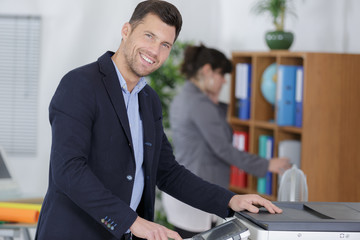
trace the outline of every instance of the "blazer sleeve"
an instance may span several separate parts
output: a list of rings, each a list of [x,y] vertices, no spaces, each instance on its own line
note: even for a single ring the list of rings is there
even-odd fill
[[[111,191],[105,188],[102,183],[88,166],[87,161],[90,152],[92,135],[92,126],[95,119],[96,111],[96,95],[93,88],[87,79],[83,75],[76,72],[71,72],[63,78],[56,91],[49,107],[50,119],[52,129],[51,170],[50,174],[54,183],[58,189],[95,220],[118,238],[129,228],[136,219],[137,215],[124,201],[113,195]],[[116,228],[112,231],[103,224],[102,219],[106,216],[112,219]]]
[[[183,166],[178,164],[173,155],[172,148],[164,133],[160,161],[157,173],[157,184],[158,188],[181,201],[201,210],[212,213],[224,218],[230,216],[234,213],[228,206],[229,201],[235,194],[230,191],[219,186],[208,182],[204,180],[192,173]]]
[[[234,165],[253,175],[260,177],[265,176],[268,169],[269,161],[254,154],[251,154],[244,151],[240,151],[234,147],[223,129],[225,119],[219,114],[219,111],[214,104],[207,99],[203,99],[194,103],[193,104],[191,110],[191,118],[201,133],[205,142],[208,144],[218,158],[230,165]]]

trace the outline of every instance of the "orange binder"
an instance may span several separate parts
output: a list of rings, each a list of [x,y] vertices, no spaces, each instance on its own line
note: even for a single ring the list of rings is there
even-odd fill
[[[39,211],[37,210],[30,209],[26,209],[10,208],[0,207],[0,221],[12,222],[27,223],[37,223],[39,215]]]

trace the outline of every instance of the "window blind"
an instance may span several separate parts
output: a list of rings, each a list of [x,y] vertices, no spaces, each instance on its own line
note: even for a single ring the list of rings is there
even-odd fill
[[[37,138],[38,96],[39,69],[40,47],[40,33],[41,21],[40,17],[34,16],[4,16],[0,15],[0,145],[4,148],[8,155],[21,155],[32,156],[36,155],[37,149]]]

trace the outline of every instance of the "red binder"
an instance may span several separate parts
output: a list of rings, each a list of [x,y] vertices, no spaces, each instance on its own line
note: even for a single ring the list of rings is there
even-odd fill
[[[237,166],[231,166],[230,169],[230,185],[242,188],[246,188],[247,186],[247,175],[245,171],[236,167]],[[234,131],[233,136],[233,146],[238,149],[242,151],[248,151],[248,133],[243,131]]]

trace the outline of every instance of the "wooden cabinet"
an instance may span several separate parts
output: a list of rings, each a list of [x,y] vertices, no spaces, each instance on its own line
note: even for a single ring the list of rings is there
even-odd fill
[[[232,57],[234,65],[238,63],[252,63],[251,100],[250,120],[240,120],[237,116],[237,101],[235,97],[235,82],[236,68],[232,74],[230,100],[228,119],[234,130],[247,131],[249,135],[249,152],[258,153],[258,140],[260,133],[274,136],[274,156],[278,156],[278,145],[280,141],[288,139],[301,140],[301,168],[307,177],[309,196],[309,201],[337,201],[360,202],[360,55],[327,53],[276,51],[268,52],[233,52]],[[276,121],[270,121],[276,118],[276,109],[266,101],[261,92],[260,87],[263,72],[272,63],[287,65],[302,65],[304,70],[303,105],[303,123],[301,128],[295,127],[283,127],[276,125]],[[243,189],[230,186],[231,190],[240,193],[256,193],[256,187],[257,179],[249,174],[247,188]],[[265,197],[271,200],[277,200],[277,176],[274,176],[273,187],[273,194]]]

